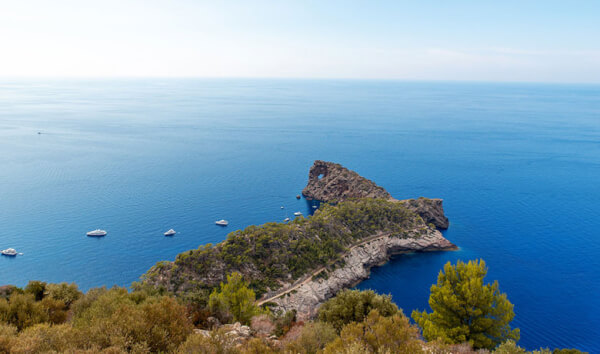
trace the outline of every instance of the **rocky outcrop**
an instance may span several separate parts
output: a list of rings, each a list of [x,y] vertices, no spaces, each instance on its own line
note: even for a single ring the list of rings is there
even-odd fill
[[[227,346],[234,346],[239,345],[248,340],[252,335],[250,327],[242,325],[238,322],[233,324],[229,324],[222,326],[218,328],[219,332],[222,336],[223,344]],[[211,331],[199,329],[194,329],[194,333],[201,335],[205,337],[211,337]]]
[[[447,229],[449,226],[449,219],[445,216],[442,203],[443,203],[443,199],[430,199],[421,197],[417,199],[400,200],[399,203],[403,203],[406,207],[421,216],[426,223],[430,223],[440,229]]]
[[[346,168],[340,165],[335,163],[316,160],[310,170],[308,184],[301,193],[309,200],[313,199],[325,202],[340,202],[348,199],[361,198],[375,198],[390,199],[391,195],[383,188],[377,185],[373,182]]]
[[[361,198],[380,198],[388,200],[395,200],[384,188],[379,186],[372,181],[361,176],[357,173],[346,168],[336,163],[316,160],[309,171],[308,183],[302,192],[305,197],[309,200],[315,200],[335,203],[350,199]],[[448,218],[445,216],[442,204],[442,199],[428,199],[422,197],[418,199],[414,199],[400,200],[411,210],[415,212],[423,218],[426,223],[431,223],[440,229],[447,229],[449,225]]]
[[[363,280],[369,277],[370,269],[374,266],[381,265],[388,261],[391,255],[407,252],[417,252],[447,250],[455,250],[456,246],[443,237],[439,231],[433,228],[411,230],[407,236],[401,237],[397,235],[383,235],[370,239],[351,248],[347,254],[337,263],[338,267],[329,267],[317,273],[298,284],[284,289],[268,298],[263,299],[261,303],[270,303],[276,308],[286,311],[295,310],[299,319],[307,319],[314,316],[320,304],[332,297],[340,290],[354,286]]]

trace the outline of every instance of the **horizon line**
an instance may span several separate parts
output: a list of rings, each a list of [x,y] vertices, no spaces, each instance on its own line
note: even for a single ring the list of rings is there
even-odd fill
[[[600,81],[542,81],[516,80],[454,79],[430,79],[408,78],[381,78],[375,77],[371,78],[349,77],[295,77],[243,76],[196,76],[192,75],[188,76],[146,75],[124,75],[104,76],[92,75],[88,76],[82,75],[71,76],[47,75],[28,76],[18,75],[11,76],[7,75],[0,75],[0,80],[120,80],[142,80],[146,79],[155,80],[159,79],[164,80],[172,79],[177,80],[187,79],[192,80],[280,80],[333,81],[374,81],[426,83],[484,83],[519,84],[543,84],[566,85],[600,85]]]

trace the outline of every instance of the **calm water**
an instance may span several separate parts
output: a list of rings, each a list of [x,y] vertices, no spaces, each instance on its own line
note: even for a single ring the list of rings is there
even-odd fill
[[[451,225],[445,236],[461,247],[461,251],[403,256],[372,272],[373,277],[359,286],[391,294],[406,313],[427,307],[428,292],[444,262],[482,258],[489,264],[489,280],[498,279],[501,287],[515,305],[516,319],[513,324],[521,329],[521,345],[530,349],[541,346],[574,347],[600,353],[600,114],[600,86],[383,82],[371,81],[157,80],[125,80],[121,81],[2,81],[0,90],[0,248],[13,247],[24,254],[13,259],[0,257],[0,283],[23,285],[30,279],[77,282],[82,288],[116,284],[127,286],[159,260],[173,260],[176,254],[205,243],[222,241],[228,232],[248,225],[280,220],[298,210],[308,213],[308,205],[294,198],[304,186],[313,159],[337,161],[382,185],[396,197],[442,197]],[[85,231],[104,227],[110,235],[99,239],[85,237]],[[212,224],[223,217],[231,222],[223,229]],[[161,235],[170,227],[179,231],[172,239]]]

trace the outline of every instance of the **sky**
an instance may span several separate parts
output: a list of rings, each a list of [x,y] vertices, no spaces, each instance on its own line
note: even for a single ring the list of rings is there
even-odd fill
[[[249,77],[272,78],[337,78],[427,80],[558,82],[600,83],[600,1],[508,0],[499,1],[481,0],[474,1],[332,0],[298,1],[226,0],[107,0],[97,1],[75,0],[0,0],[0,77]]]

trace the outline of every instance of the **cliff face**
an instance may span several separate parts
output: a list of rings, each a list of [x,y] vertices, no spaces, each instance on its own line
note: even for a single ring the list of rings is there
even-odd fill
[[[400,200],[399,202],[403,204],[409,209],[421,216],[426,223],[431,223],[438,228],[444,230],[449,227],[449,219],[445,216],[442,203],[443,203],[443,199],[430,199],[421,197],[417,199]]]
[[[277,308],[287,311],[296,310],[298,318],[303,319],[314,317],[321,303],[332,297],[340,290],[354,286],[363,280],[368,278],[372,267],[386,263],[392,255],[405,252],[453,250],[457,247],[443,237],[439,231],[430,228],[425,231],[421,229],[410,231],[408,238],[400,238],[389,234],[374,238],[355,246],[338,262],[338,266],[325,268],[320,272],[297,283],[286,287],[273,294],[266,294],[259,303],[270,303]]]
[[[337,163],[316,160],[309,171],[308,184],[301,193],[309,200],[318,200],[324,202],[341,202],[349,199],[364,198],[378,198],[396,201],[384,188],[379,186],[372,181],[361,176],[357,173],[346,168]],[[438,229],[447,229],[449,225],[448,218],[445,216],[442,203],[442,199],[433,199],[421,198],[417,199],[400,200],[405,206],[422,217],[425,222],[434,224]]]
[[[340,165],[335,163],[316,160],[310,169],[308,183],[302,192],[305,197],[310,200],[314,199],[325,202],[340,202],[348,199],[361,198],[375,198],[390,199],[391,195],[383,188],[377,185],[373,182],[359,175],[355,172],[347,169]]]

